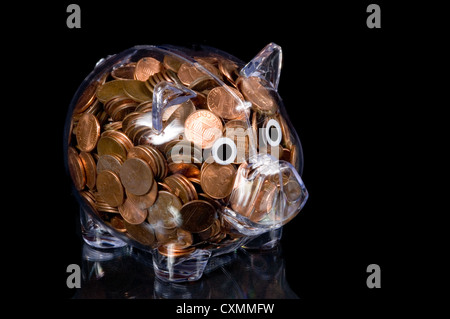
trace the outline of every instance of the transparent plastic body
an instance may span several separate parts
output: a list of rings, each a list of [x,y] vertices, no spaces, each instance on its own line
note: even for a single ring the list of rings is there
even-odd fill
[[[176,282],[199,280],[212,257],[232,252],[241,247],[252,249],[270,249],[276,246],[281,236],[281,227],[297,215],[307,201],[308,193],[300,176],[303,169],[303,154],[298,135],[289,120],[281,98],[277,91],[280,76],[282,56],[281,48],[271,42],[247,64],[232,56],[214,48],[205,47],[195,51],[173,46],[137,46],[99,61],[77,90],[70,104],[65,128],[66,164],[75,186],[75,194],[80,204],[80,214],[83,239],[90,246],[100,248],[131,246],[151,253],[156,277],[163,281]]]

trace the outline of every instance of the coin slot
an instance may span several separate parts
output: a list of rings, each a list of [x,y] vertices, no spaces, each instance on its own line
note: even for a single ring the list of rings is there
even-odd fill
[[[277,146],[280,144],[282,137],[281,127],[277,120],[273,119],[270,119],[267,123],[266,127],[265,128],[265,137],[267,142],[272,146]]]
[[[235,144],[231,139],[226,137],[222,137],[217,140],[214,144],[212,148],[212,154],[214,159],[216,163],[223,165],[227,165],[233,163],[236,157],[237,153],[237,148]]]

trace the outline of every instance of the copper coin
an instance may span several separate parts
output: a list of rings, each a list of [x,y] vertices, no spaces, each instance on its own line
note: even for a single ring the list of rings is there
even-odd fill
[[[174,258],[175,257],[180,257],[188,255],[194,252],[196,248],[194,247],[190,247],[183,249],[178,249],[176,248],[176,244],[172,243],[168,243],[158,247],[158,251],[161,255]]]
[[[169,192],[173,194],[173,190],[166,184],[162,182],[158,182],[157,184],[164,190]]]
[[[195,233],[201,232],[205,230],[211,226],[214,222],[216,213],[214,206],[207,202],[202,200],[195,200],[184,204],[180,211],[182,220],[181,228],[190,232]]]
[[[188,86],[197,79],[206,75],[208,75],[194,65],[190,65],[192,64],[186,62],[181,65],[177,73],[180,80],[184,85]]]
[[[100,125],[95,115],[87,113],[85,113],[79,120],[76,130],[76,135],[78,146],[82,151],[89,152],[93,150],[96,146],[98,140],[100,136]]]
[[[146,81],[149,77],[150,76],[157,73],[161,71],[162,64],[157,60],[155,58],[149,57],[144,57],[137,62],[134,74],[134,78],[137,80],[142,81]]]
[[[291,146],[290,153],[290,158],[289,162],[294,166],[297,171],[300,171],[300,159],[298,150],[296,145],[295,144]]]
[[[171,248],[177,250],[177,251],[182,250],[189,247],[193,244],[193,238],[192,233],[183,229],[180,228],[176,229],[176,237],[174,233],[173,238],[166,242],[165,244],[172,244]]]
[[[192,245],[193,243],[193,238],[192,233],[180,228],[178,228],[177,231],[177,238],[176,247],[180,249],[186,248]]]
[[[127,158],[139,158],[143,160],[149,165],[152,170],[154,177],[158,176],[160,168],[159,168],[157,159],[155,158],[146,146],[142,145],[138,145],[130,149],[127,155]]]
[[[143,195],[147,193],[151,189],[154,180],[153,173],[149,165],[144,161],[138,158],[128,158],[122,165],[120,169],[120,178],[122,183],[127,191],[135,195]]]
[[[126,199],[122,205],[118,206],[119,212],[125,221],[133,225],[140,224],[146,220],[147,216],[147,210],[141,209],[135,205],[133,201]]]
[[[179,174],[183,175],[188,178],[199,178],[200,176],[200,171],[196,164],[190,163],[171,163],[169,164],[168,165],[169,169],[172,174]]]
[[[120,232],[126,232],[126,230],[123,218],[118,215],[112,217],[109,223],[110,223],[113,228]]]
[[[95,82],[92,82],[88,85],[80,96],[76,104],[73,112],[76,113],[81,113],[85,111],[94,101],[96,96],[96,92],[100,84],[98,81],[93,81]]]
[[[206,194],[215,199],[219,199],[224,198],[231,194],[233,187],[236,174],[236,170],[232,164],[223,165],[216,163],[211,163],[204,168],[201,175],[201,182],[202,188]]]
[[[78,191],[83,190],[86,184],[86,180],[85,169],[76,149],[72,147],[68,147],[68,166],[70,175],[75,186]]]
[[[219,85],[220,84],[211,77],[207,75],[200,77],[191,82],[189,86],[189,89],[196,91],[201,92],[205,90],[210,90]]]
[[[221,224],[219,219],[216,219],[213,224],[209,228],[202,232],[201,232],[198,234],[202,241],[203,240],[207,240],[214,237],[215,236],[217,236],[221,230]]]
[[[128,63],[130,64],[123,65],[111,71],[111,76],[115,79],[134,79],[134,74],[136,66],[136,63]]]
[[[188,188],[181,180],[176,177],[176,175],[173,175],[169,176],[164,179],[164,183],[168,185],[172,190],[174,195],[180,198],[183,204],[189,202],[191,199],[190,193]]]
[[[265,180],[258,194],[254,203],[254,210],[249,217],[251,221],[257,222],[264,218],[272,209],[274,205],[274,201],[276,197],[278,190],[276,185],[268,180]]]
[[[224,135],[229,138],[235,143],[237,151],[236,156],[234,163],[239,164],[243,162],[248,159],[250,150],[249,148],[250,144],[249,134],[252,134],[252,130],[248,126],[246,121],[242,120],[232,120],[227,122],[225,126]]]
[[[99,173],[104,170],[109,170],[113,172],[118,175],[119,175],[120,171],[120,168],[123,163],[122,159],[118,156],[116,155],[106,154],[99,156],[99,157],[96,168],[97,169],[97,173]]]
[[[127,114],[123,119],[122,122],[122,129],[125,134],[129,126],[136,124],[142,116],[142,113],[137,111]]]
[[[261,78],[252,76],[247,78],[243,77],[239,77],[237,81],[238,88],[239,88],[246,100],[251,102],[254,109],[258,111],[269,115],[274,114],[278,109],[278,105],[275,97],[276,93],[274,89],[266,81]]]
[[[304,194],[301,186],[298,181],[294,178],[291,178],[283,187],[285,193],[287,198],[288,202],[295,202],[303,198]]]
[[[164,179],[167,175],[168,171],[168,166],[163,154],[157,149],[149,145],[144,146],[153,157],[156,161],[158,169],[158,173],[156,175],[160,180]]]
[[[155,232],[155,236],[158,242],[158,244],[162,245],[166,243],[170,242],[176,239],[177,237],[177,229],[176,227],[170,228],[166,228],[159,225],[159,226],[154,228]]]
[[[292,147],[293,143],[293,142],[290,130],[285,118],[281,115],[282,114],[277,113],[276,118],[279,124],[280,124],[282,135],[282,141],[283,145],[289,149]]]
[[[188,193],[188,201],[196,200],[198,199],[198,195],[195,187],[191,181],[189,181],[189,179],[183,175],[179,174],[175,174],[171,176],[176,176],[177,179],[183,186],[187,191]]]
[[[125,221],[124,223],[127,233],[135,240],[143,245],[152,247],[156,243],[156,239],[153,227],[147,223],[144,222],[140,224],[134,225],[129,223]]]
[[[213,88],[208,94],[207,97],[207,104],[209,109],[215,114],[225,119],[232,119],[241,118],[246,116],[245,109],[238,109],[242,104],[244,98],[240,92],[236,89],[231,87],[226,87],[228,88],[222,86]],[[235,97],[229,92],[231,91],[237,96]]]
[[[96,178],[97,174],[96,165],[95,161],[91,154],[86,152],[81,152],[79,156],[83,164],[85,170],[86,178],[86,184],[90,189],[94,189],[96,184]]]
[[[157,198],[155,202],[152,206],[148,208],[148,222],[156,227],[172,228],[181,225],[181,221],[180,212],[182,204],[179,198],[173,194],[167,191],[159,191]]]
[[[223,128],[222,121],[216,115],[211,112],[207,110],[198,110],[188,116],[185,122],[185,135],[187,139],[197,145],[199,145],[203,148],[208,148],[212,147],[215,141],[222,136],[222,132]]]
[[[79,193],[81,194],[83,200],[89,205],[96,214],[98,214],[96,207],[95,199],[89,191],[83,191]]]
[[[122,204],[124,200],[124,192],[123,187],[119,178],[116,174],[111,171],[106,170],[101,172],[97,175],[96,186],[98,191],[100,195],[104,200],[105,202],[114,207],[116,207]]]
[[[238,76],[239,74],[238,69],[238,65],[234,62],[230,60],[224,59],[220,59],[218,62],[218,67],[221,72],[228,80],[228,81],[234,85],[235,80]]]
[[[132,201],[133,201],[136,206],[141,209],[146,209],[153,205],[156,200],[158,193],[157,183],[155,182],[154,181],[150,191],[146,194],[142,195],[135,195],[127,191],[126,192],[127,198]]]

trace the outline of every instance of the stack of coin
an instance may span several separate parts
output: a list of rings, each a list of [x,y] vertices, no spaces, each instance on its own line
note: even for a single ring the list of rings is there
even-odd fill
[[[69,170],[76,188],[95,214],[111,227],[150,249],[157,249],[161,255],[172,257],[186,256],[199,248],[213,248],[236,239],[236,233],[229,230],[230,226],[222,217],[222,209],[228,205],[239,165],[245,164],[249,157],[250,140],[245,130],[250,127],[257,150],[264,150],[257,141],[262,141],[257,132],[268,125],[270,119],[275,119],[281,128],[280,158],[290,161],[294,166],[298,159],[292,135],[287,124],[279,110],[277,98],[264,80],[257,78],[244,78],[239,75],[240,66],[235,62],[218,55],[195,57],[196,63],[190,63],[168,54],[160,58],[145,57],[119,65],[90,83],[81,94],[73,110],[69,139],[68,158]],[[184,86],[196,92],[196,97],[180,104],[169,107],[162,112],[163,128],[182,127],[181,133],[162,143],[156,143],[150,138],[152,132],[152,110],[153,92],[156,85],[163,81]],[[281,187],[274,182],[268,181],[252,197],[251,206],[244,209],[234,202],[238,212],[256,222],[265,216],[271,209],[276,190]],[[232,137],[239,150],[234,163],[223,165],[215,163],[211,156],[205,156],[205,150],[209,150],[219,137],[228,136],[231,131],[236,132]],[[288,200],[296,201],[301,188],[288,178],[284,186],[293,194]],[[241,102],[245,100],[251,101],[252,108],[243,108]]]

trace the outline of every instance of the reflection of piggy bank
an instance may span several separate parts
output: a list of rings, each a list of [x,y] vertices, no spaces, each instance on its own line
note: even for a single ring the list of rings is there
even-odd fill
[[[83,239],[94,247],[116,247],[128,244],[152,252],[156,275],[162,279],[172,281],[197,280],[202,274],[205,266],[211,256],[227,253],[247,244],[258,236],[278,229],[296,215],[306,202],[308,195],[300,176],[303,164],[300,142],[287,117],[277,90],[281,65],[281,48],[273,43],[268,45],[251,61],[247,64],[223,52],[210,48],[195,51],[174,47],[137,46],[102,60],[80,86],[71,103],[66,125],[67,159],[68,168],[80,200]]]

